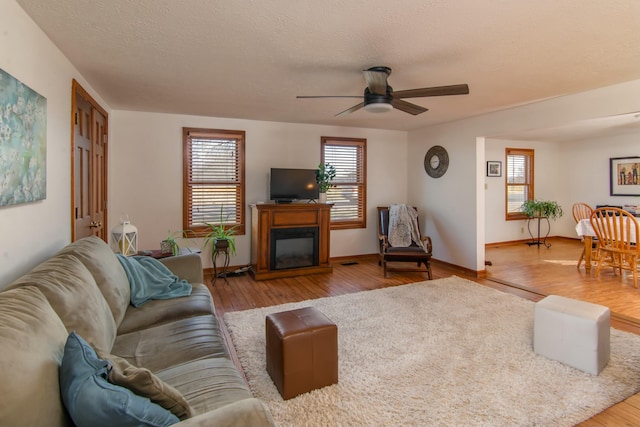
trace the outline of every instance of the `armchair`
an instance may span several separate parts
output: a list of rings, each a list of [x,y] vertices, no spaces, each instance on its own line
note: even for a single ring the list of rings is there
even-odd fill
[[[432,277],[430,261],[432,253],[432,243],[430,237],[421,235],[418,222],[416,219],[417,234],[420,236],[420,242],[414,242],[413,240],[409,246],[392,246],[389,240],[389,231],[390,209],[388,206],[377,207],[378,216],[379,256],[378,264],[383,267],[385,279],[388,271],[399,271],[422,272],[426,272],[430,281]],[[390,263],[416,263],[417,267],[413,268],[406,267],[404,268],[391,267],[387,264]],[[416,207],[409,207],[409,209],[413,209],[417,212]]]

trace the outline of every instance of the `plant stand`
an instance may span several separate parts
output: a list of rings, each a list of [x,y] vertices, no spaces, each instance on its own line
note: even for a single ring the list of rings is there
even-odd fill
[[[229,246],[228,241],[224,240],[218,240],[215,244],[213,249],[212,260],[214,272],[212,286],[215,285],[216,281],[218,277],[217,260],[218,255],[223,256],[223,263],[222,270],[220,274],[228,284],[227,277],[227,271],[229,264],[230,259],[229,254]]]
[[[550,223],[548,217],[536,216],[528,219],[527,224],[527,228],[531,237],[531,242],[527,242],[527,245],[531,246],[536,245],[538,246],[543,245],[548,248],[552,245],[547,242],[547,238],[550,232]],[[542,219],[546,220],[547,224],[547,230],[546,234],[542,240],[541,237],[541,228],[540,223]],[[530,226],[532,220],[537,220],[537,240],[534,236],[531,231]]]

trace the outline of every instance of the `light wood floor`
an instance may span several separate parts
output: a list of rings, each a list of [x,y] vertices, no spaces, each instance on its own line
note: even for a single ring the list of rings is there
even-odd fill
[[[503,291],[515,294],[536,302],[550,293],[606,305],[612,310],[612,325],[619,329],[640,334],[640,290],[633,287],[631,277],[613,275],[611,271],[603,270],[597,278],[586,274],[584,266],[578,271],[576,265],[582,249],[581,242],[572,239],[556,238],[551,240],[551,248],[528,246],[522,243],[494,246],[486,249],[486,258],[492,265],[486,267],[486,277],[481,278],[469,277],[462,271],[453,269],[436,261],[431,265],[435,279],[454,274]],[[217,310],[220,315],[230,311],[235,311],[318,298],[405,284],[425,280],[427,275],[420,273],[390,273],[389,278],[385,279],[375,257],[359,257],[352,259],[333,260],[334,271],[331,273],[255,282],[247,275],[218,280],[211,288]],[[579,426],[640,426],[640,393],[584,422]]]

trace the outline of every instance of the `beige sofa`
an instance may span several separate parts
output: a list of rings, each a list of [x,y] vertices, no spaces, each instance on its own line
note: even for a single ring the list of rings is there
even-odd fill
[[[175,425],[184,426],[271,426],[274,422],[266,406],[252,396],[243,378],[230,358],[226,340],[221,332],[211,296],[203,281],[201,262],[198,254],[168,258],[162,261],[176,274],[194,284],[191,296],[164,300],[154,300],[136,309],[130,303],[130,287],[125,271],[107,244],[92,236],[72,243],[16,281],[0,294],[0,426],[73,426],[72,421],[61,399],[59,372],[68,334],[74,331],[100,353],[116,355],[136,366],[147,368],[159,378],[182,394],[192,409],[193,416]]]

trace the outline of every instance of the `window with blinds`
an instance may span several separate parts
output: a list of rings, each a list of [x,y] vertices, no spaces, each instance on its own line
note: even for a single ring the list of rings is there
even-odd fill
[[[192,230],[198,235],[202,235],[206,230],[206,223],[217,224],[234,227],[234,234],[245,234],[244,214],[245,174],[244,155],[245,131],[187,128],[183,128],[184,153],[183,226],[185,230]]]
[[[335,204],[331,210],[331,229],[366,228],[366,139],[327,137],[321,137],[321,163],[329,163],[336,168],[336,176],[332,182],[333,186],[327,192],[327,202]]]
[[[534,195],[533,188],[533,172],[534,150],[530,149],[518,149],[506,148],[506,220],[527,218],[521,211],[522,204],[527,200],[533,199]]]

